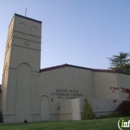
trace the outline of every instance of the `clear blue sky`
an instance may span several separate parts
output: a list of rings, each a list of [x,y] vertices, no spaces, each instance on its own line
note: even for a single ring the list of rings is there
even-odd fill
[[[19,15],[24,15],[24,11],[27,6],[27,17],[28,17],[42,21],[42,41],[41,64],[41,68],[49,67],[66,63],[74,65],[92,68],[107,69],[110,65],[107,57],[111,57],[111,56],[120,52],[130,52],[130,0],[1,0],[0,3],[0,55],[1,59],[0,63],[0,79],[2,74],[3,68],[4,57],[6,40],[7,38],[8,26],[12,18],[14,13],[21,14]]]

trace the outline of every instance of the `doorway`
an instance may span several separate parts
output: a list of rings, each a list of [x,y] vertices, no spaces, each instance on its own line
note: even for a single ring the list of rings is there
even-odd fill
[[[49,120],[49,102],[48,97],[44,95],[44,96],[41,97],[41,118],[42,122],[44,120]]]

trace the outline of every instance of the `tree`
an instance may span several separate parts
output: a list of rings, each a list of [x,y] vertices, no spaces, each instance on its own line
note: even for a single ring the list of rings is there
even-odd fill
[[[130,57],[129,59],[130,54],[128,53],[120,52],[119,55],[113,55],[112,58],[108,58],[110,62],[110,67],[111,65],[110,69],[121,72],[125,72],[130,73]]]
[[[85,98],[84,101],[84,107],[83,118],[84,120],[89,119],[94,119],[95,117],[94,112],[93,114],[92,108],[90,104],[91,103],[89,103],[87,98]]]
[[[130,101],[127,100],[123,101],[122,100],[122,104],[121,102],[115,111],[119,113],[120,113],[120,115],[124,117],[125,116],[130,116]]]

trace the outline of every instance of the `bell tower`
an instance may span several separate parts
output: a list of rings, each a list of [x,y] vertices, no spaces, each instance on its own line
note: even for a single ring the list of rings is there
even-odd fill
[[[4,122],[23,122],[26,118],[29,122],[33,120],[34,111],[34,107],[35,105],[33,100],[34,98],[34,91],[36,86],[35,83],[35,76],[39,74],[40,66],[41,46],[41,28],[42,22],[26,17],[16,14],[15,13],[10,24],[8,28],[8,35],[6,45],[5,56],[3,73],[2,86],[2,110],[4,118]]]

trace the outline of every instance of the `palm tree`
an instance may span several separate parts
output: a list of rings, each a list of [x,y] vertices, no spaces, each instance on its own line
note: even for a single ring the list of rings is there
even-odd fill
[[[130,73],[130,57],[129,59],[130,54],[128,53],[120,52],[119,55],[113,55],[113,57],[112,58],[108,58],[110,62],[110,67],[111,65],[110,69],[122,72],[126,72]]]

